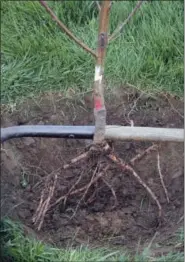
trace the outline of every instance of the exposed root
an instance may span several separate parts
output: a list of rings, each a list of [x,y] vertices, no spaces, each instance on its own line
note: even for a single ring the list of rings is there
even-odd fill
[[[103,153],[107,153],[111,148],[107,142],[102,142],[104,143],[99,145],[93,144],[88,147],[88,151],[85,152],[76,157],[71,160],[70,161],[69,163],[64,165],[63,168],[63,169],[67,169],[71,167],[71,165],[75,164],[80,161],[83,160],[84,160],[91,156],[95,153],[99,154]]]
[[[182,216],[181,217],[178,221],[177,224],[178,224],[184,219],[184,215]]]
[[[89,152],[84,152],[86,153],[83,153],[80,155],[72,159],[69,164],[66,164],[62,167],[65,169],[69,168],[71,165],[76,163],[82,160],[87,158],[89,156]]]
[[[130,120],[130,116],[137,108],[137,104],[139,100],[143,95],[143,94],[142,92],[136,100],[134,100],[134,103],[132,107],[125,118],[126,118],[127,123],[131,125],[129,126],[134,126],[134,122],[131,118]]]
[[[96,190],[94,190],[93,194],[87,199],[86,204],[90,204],[91,203],[95,200]],[[97,182],[94,184],[96,185],[95,188],[97,188]]]
[[[79,177],[77,181],[75,183],[70,189],[66,195],[64,196],[66,196],[64,200],[64,208],[68,197],[73,190],[79,183],[81,180],[83,176],[83,172]]]
[[[73,185],[66,194],[58,198],[54,203],[50,204],[51,199],[54,193],[55,188],[56,184],[56,178],[52,186],[48,186],[48,180],[46,186],[41,195],[40,202],[35,215],[33,219],[34,224],[38,224],[38,230],[40,230],[42,226],[44,219],[45,215],[49,208],[52,208],[59,204],[63,201],[64,207],[68,198],[75,195],[79,195],[80,199],[78,202],[71,219],[75,216],[79,207],[81,203],[85,198],[91,187],[95,184],[95,188],[97,188],[97,183],[100,178],[106,186],[110,189],[112,194],[115,201],[113,208],[115,208],[118,204],[118,200],[115,191],[111,185],[104,177],[105,174],[109,167],[108,165],[101,171],[100,169],[98,172],[98,165],[94,170],[89,182],[80,188],[76,188],[82,180],[83,176],[83,172],[79,177]],[[65,169],[69,168],[73,164],[85,159],[96,156],[98,160],[98,156],[104,156],[119,166],[123,170],[127,170],[145,189],[158,206],[159,214],[160,218],[162,214],[162,208],[160,203],[157,197],[152,190],[141,178],[134,169],[133,166],[135,162],[139,160],[152,151],[157,150],[157,145],[153,145],[148,148],[142,153],[137,155],[128,162],[130,163],[124,163],[121,159],[117,157],[112,153],[113,149],[108,143],[104,143],[100,145],[90,145],[89,150],[74,158],[67,164],[62,167]],[[158,168],[160,179],[166,195],[167,201],[169,202],[168,192],[164,184],[163,178],[160,167],[160,158],[158,152]],[[92,203],[95,197],[96,189],[94,189],[90,196],[85,203],[87,204]],[[45,201],[44,199],[47,193],[48,195]],[[46,179],[49,180],[49,178]]]
[[[157,197],[151,189],[146,184],[140,177],[132,167],[128,164],[124,164],[121,159],[117,158],[115,155],[111,154],[110,153],[107,157],[111,160],[118,165],[119,165],[122,170],[126,170],[130,171],[130,172],[138,181],[147,191],[150,195],[151,197],[156,203],[158,207],[159,211],[159,217],[161,217],[162,213],[162,208],[160,202],[159,202]]]
[[[105,169],[96,176],[95,177],[94,179],[89,182],[90,183],[80,188],[75,190],[70,193],[70,196],[75,195],[81,192],[82,192],[98,181],[104,174],[107,171],[108,167],[108,165]],[[66,195],[62,196],[59,198],[50,206],[51,208],[55,206],[60,203],[60,202],[66,198]]]
[[[128,162],[133,165],[134,165],[136,161],[139,161],[140,160],[146,155],[153,151],[157,150],[157,145],[153,145],[149,147],[145,150],[145,151],[140,154],[138,154]]]
[[[38,232],[41,229],[44,219],[46,212],[48,211],[50,202],[53,196],[56,185],[58,175],[56,174],[55,173],[53,185],[50,185],[49,187],[49,191],[47,199],[44,202],[44,196],[46,192],[46,187],[42,192],[40,202],[35,214],[32,221],[35,225],[38,224],[38,228],[37,226]]]
[[[38,217],[40,217],[40,210],[42,206],[44,198],[45,189],[44,189],[41,194],[39,205],[37,208],[37,209],[34,216],[33,216],[32,220],[35,225],[36,221],[37,223]]]
[[[142,179],[140,177],[131,166],[127,165],[126,164],[126,169],[131,172],[131,173],[138,181],[148,192],[152,198],[156,203],[158,207],[159,211],[159,217],[161,217],[162,213],[162,208],[160,202],[159,202],[157,197],[154,193],[150,188],[150,187],[147,186],[143,180],[142,182]]]
[[[157,153],[157,165],[158,171],[160,178],[161,183],[165,193],[166,198],[168,203],[170,202],[167,189],[164,182],[163,176],[161,170],[160,163],[160,159],[159,150]]]
[[[84,201],[86,194],[87,196],[88,191],[90,188],[92,184],[92,180],[93,181],[95,176],[97,172],[98,167],[97,165],[93,173],[90,183],[88,184],[86,189],[83,195],[80,200],[79,200],[74,212],[71,218],[71,219],[75,216],[77,211],[79,207],[81,202],[82,202],[83,199]]]
[[[47,189],[49,181],[49,176],[47,176],[45,183],[44,189],[42,190],[39,204],[35,213],[35,214],[32,219],[32,220],[35,225],[38,221],[41,215],[41,213],[44,205],[43,201],[44,203],[44,198],[47,193]]]
[[[113,196],[115,200],[115,203],[113,207],[112,208],[112,209],[116,207],[118,204],[117,196],[116,195],[115,191],[111,185],[105,180],[106,179],[102,177],[103,182],[104,182],[111,191]]]

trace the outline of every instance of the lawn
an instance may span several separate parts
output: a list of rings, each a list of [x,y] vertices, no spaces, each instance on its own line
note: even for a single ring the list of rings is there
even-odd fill
[[[1,102],[6,104],[17,103],[28,97],[39,95],[43,92],[54,91],[66,92],[70,89],[75,89],[76,92],[85,92],[91,90],[94,77],[94,58],[88,54],[69,39],[57,26],[37,1],[1,1]],[[117,40],[111,42],[108,46],[105,69],[105,77],[108,89],[123,86],[129,83],[139,89],[152,93],[167,92],[179,97],[183,97],[184,73],[184,25],[183,20],[184,10],[183,1],[152,1],[144,3],[141,8],[131,20]],[[124,262],[131,261],[135,262],[144,261],[159,262],[172,261],[177,262],[185,260],[183,253],[173,253],[157,258],[152,256],[149,249],[144,250],[142,254],[133,256],[121,251],[113,251],[102,249],[91,249],[84,247],[77,249],[68,248],[64,250],[48,246],[41,242],[25,236],[20,226],[9,220],[3,220],[1,224],[1,239],[3,243],[4,262],[9,258],[13,261],[30,262],[38,261],[42,262],[53,261],[109,261]],[[95,4],[90,1],[70,1],[66,2],[58,1],[48,3],[62,21],[69,27],[74,34],[92,48],[96,48],[98,24],[98,12]],[[110,35],[114,30],[118,23],[126,18],[135,5],[135,1],[121,1],[113,4],[111,11],[110,24]],[[182,244],[184,234],[183,230],[177,235],[177,242]]]
[[[1,56],[2,62],[1,69],[2,73],[1,86],[1,96],[2,102],[10,102],[23,99],[26,96],[35,95],[41,92],[46,91],[60,90],[64,92],[70,88],[83,92],[91,89],[94,76],[94,58],[79,47],[68,38],[58,27],[37,1],[2,1],[1,6],[2,41],[1,46]],[[110,42],[107,52],[105,71],[105,76],[108,88],[119,86],[128,83],[148,91],[157,92],[166,91],[181,96],[183,95],[183,59],[184,55],[183,50],[183,1],[155,1],[148,3],[144,3],[140,10],[135,15],[117,40]],[[50,2],[50,5],[59,17],[71,30],[74,34],[92,48],[96,49],[98,23],[96,6],[92,5],[90,1],[80,2],[69,2],[65,3],[59,2]],[[129,1],[124,1],[113,4],[111,11],[110,26],[110,34],[115,29],[118,23],[126,18],[136,3]]]

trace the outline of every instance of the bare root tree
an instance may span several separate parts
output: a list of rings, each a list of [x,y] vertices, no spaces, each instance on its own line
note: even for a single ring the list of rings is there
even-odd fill
[[[108,30],[110,10],[112,2],[110,0],[102,1],[101,4],[97,1],[95,1],[99,11],[99,27],[97,45],[96,51],[93,50],[81,41],[61,22],[48,5],[46,1],[40,0],[41,4],[61,29],[64,32],[77,44],[87,52],[92,55],[95,59],[94,91],[93,95],[94,105],[95,131],[93,142],[85,152],[71,160],[71,161],[63,166],[63,170],[67,169],[81,161],[90,157],[92,157],[95,152],[98,156],[103,154],[107,161],[110,161],[119,167],[123,171],[128,171],[145,190],[157,205],[160,218],[162,214],[162,207],[157,197],[150,187],[145,183],[133,167],[135,163],[146,155],[158,149],[156,145],[151,146],[142,153],[137,155],[127,163],[125,163],[115,155],[114,151],[110,143],[105,141],[106,121],[106,112],[104,96],[104,65],[107,46],[109,41],[116,39],[125,26],[131,19],[136,12],[141,6],[143,2],[142,0],[137,2],[136,6],[123,23],[120,23],[116,29],[110,37],[108,37]],[[40,202],[33,220],[34,223],[38,225],[38,229],[40,230],[47,210],[57,205],[62,201],[65,203],[70,196],[79,195],[81,196],[79,203],[77,205],[74,216],[82,200],[84,200],[87,194],[94,185],[95,188],[98,182],[103,182],[109,189],[115,201],[115,207],[118,201],[114,188],[110,185],[106,179],[106,175],[109,168],[109,164],[105,165],[100,170],[96,167],[92,175],[87,183],[81,187],[77,187],[82,178],[82,174],[77,180],[67,193],[59,197],[54,203],[50,204],[52,196],[54,195],[54,191],[56,184],[57,177],[54,178],[54,182],[48,186],[47,183],[41,194]],[[168,193],[164,183],[160,165],[160,158],[158,153],[157,158],[157,166],[162,186],[164,190],[168,203],[169,201]],[[94,196],[94,192],[88,199],[86,203],[90,203]],[[49,193],[45,193],[49,191]]]

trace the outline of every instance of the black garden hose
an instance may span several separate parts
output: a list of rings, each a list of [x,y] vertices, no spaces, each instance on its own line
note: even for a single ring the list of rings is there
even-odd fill
[[[72,126],[52,125],[25,125],[23,126],[14,126],[5,128],[1,128],[1,142],[5,142],[5,141],[13,138],[28,137],[38,137],[57,138],[80,139],[93,139],[93,136],[95,131],[95,127],[93,126]]]

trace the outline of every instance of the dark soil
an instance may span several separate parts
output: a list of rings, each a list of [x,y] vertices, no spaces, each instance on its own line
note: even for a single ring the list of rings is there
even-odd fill
[[[51,204],[59,197],[65,195],[79,177],[83,176],[82,180],[75,188],[79,188],[88,183],[97,164],[107,165],[103,156],[92,158],[73,165],[67,170],[62,169],[64,164],[82,152],[89,142],[84,141],[38,138],[24,138],[12,140],[3,144],[1,168],[1,211],[3,216],[7,216],[23,222],[28,231],[32,230],[39,237],[50,243],[54,243],[58,246],[70,246],[73,242],[73,246],[84,244],[118,247],[122,246],[136,249],[139,242],[142,246],[151,240],[157,230],[158,234],[156,238],[158,243],[166,241],[183,222],[178,223],[184,212],[184,187],[183,162],[184,158],[183,143],[160,143],[161,169],[171,202],[167,203],[158,173],[156,152],[152,152],[136,163],[134,167],[137,172],[156,194],[163,208],[164,216],[160,225],[158,219],[158,210],[156,204],[151,198],[146,191],[135,179],[130,173],[121,171],[116,165],[109,163],[110,167],[104,177],[117,194],[118,205],[114,208],[114,198],[109,187],[101,180],[91,187],[76,211],[76,207],[83,194],[79,194],[69,197],[64,208],[63,202],[47,212],[42,229],[38,233],[32,222],[32,218],[38,206],[46,178],[50,174],[58,174],[57,186]],[[107,124],[129,125],[127,115],[131,110],[130,117],[136,126],[167,127],[183,128],[183,102],[175,98],[153,97],[143,94],[140,98],[140,93],[126,88],[120,88],[107,97],[107,107],[108,111]],[[10,108],[2,112],[2,126],[26,124],[92,125],[94,120],[91,106],[82,100],[71,98],[66,99],[56,94],[50,94],[37,99],[30,99],[21,104],[11,112]],[[115,153],[125,162],[129,162],[130,159],[150,146],[150,142],[119,142],[113,142]],[[94,194],[91,203],[86,202]]]

